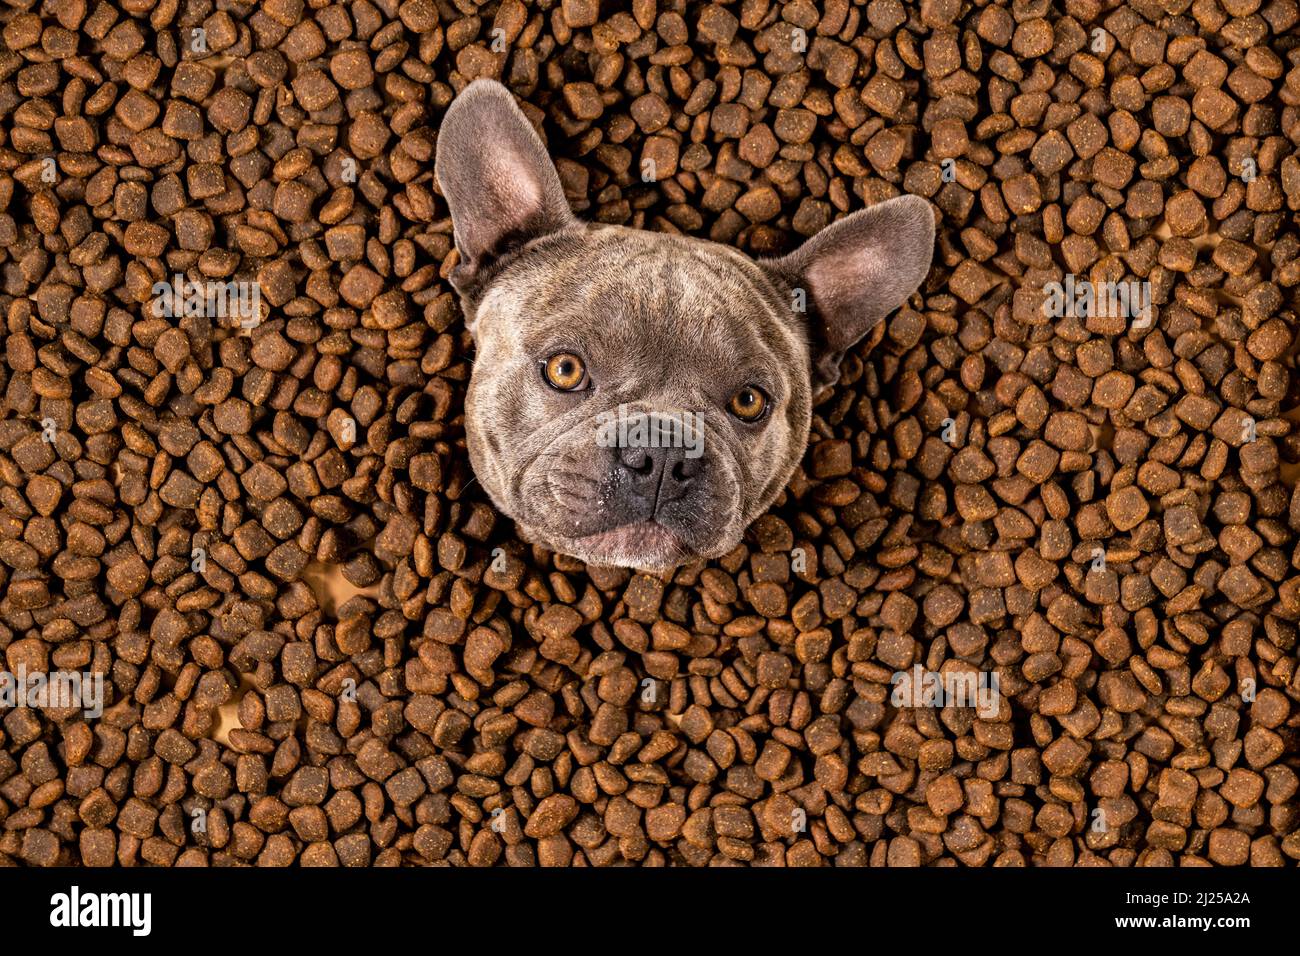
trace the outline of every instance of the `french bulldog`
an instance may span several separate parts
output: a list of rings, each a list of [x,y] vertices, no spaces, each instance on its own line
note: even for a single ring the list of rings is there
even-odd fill
[[[464,411],[471,468],[498,509],[514,520],[523,539],[592,564],[658,571],[727,554],[784,489],[806,450],[814,395],[838,380],[841,357],[914,293],[929,271],[934,245],[934,217],[928,201],[906,194],[838,219],[784,257],[757,261],[730,247],[691,237],[580,221],[572,212],[542,140],[504,85],[480,78],[467,86],[447,109],[436,141],[435,176],[449,208],[459,260],[449,275],[477,350]]]

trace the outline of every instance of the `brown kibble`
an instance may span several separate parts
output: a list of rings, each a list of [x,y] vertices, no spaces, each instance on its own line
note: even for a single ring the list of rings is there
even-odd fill
[[[573,115],[580,120],[594,120],[601,116],[604,110],[603,102],[597,89],[593,84],[584,82],[566,84],[563,90],[565,104]]]
[[[95,719],[67,706],[0,708],[0,863],[30,866],[1279,866],[1300,859],[1296,820],[1294,622],[1300,619],[1294,301],[1300,270],[1295,3],[1230,0],[1165,6],[885,0],[780,3],[440,3],[131,5],[54,1],[13,5],[2,26],[6,175],[0,177],[5,319],[0,351],[0,669],[102,674],[106,707]],[[623,312],[749,312],[730,339],[703,322],[710,407],[729,430],[706,460],[724,498],[771,456],[796,456],[799,467],[729,553],[657,570],[594,566],[554,552],[505,515],[466,451],[468,384],[496,355],[458,306],[457,287],[500,309],[493,285],[544,217],[527,216],[472,264],[435,163],[450,100],[473,79],[501,80],[542,137],[574,216],[587,223],[708,239],[777,260],[809,237],[842,244],[855,212],[908,192],[935,209],[935,259],[917,294],[827,326],[828,306],[889,284],[838,282],[861,250],[838,246],[817,272],[693,290],[673,256],[666,286],[540,303],[569,331],[568,308],[609,315],[602,335],[550,346],[588,351],[597,405],[646,357],[613,356]],[[725,425],[735,338],[775,413],[752,427]],[[1053,285],[1137,294],[1138,312],[1060,303]],[[816,395],[799,386],[804,354],[768,337],[797,287],[788,329],[811,344]],[[967,676],[999,685],[989,711],[948,695]],[[662,505],[659,517],[727,519],[706,497]],[[942,679],[921,704],[894,693],[913,667]],[[206,291],[164,316],[156,283]],[[510,397],[525,413],[544,386],[522,368]],[[255,289],[256,315],[214,306]]]
[[[1107,498],[1106,507],[1111,521],[1119,531],[1128,531],[1138,526],[1147,516],[1149,509],[1147,502],[1140,489],[1130,485],[1113,493]]]

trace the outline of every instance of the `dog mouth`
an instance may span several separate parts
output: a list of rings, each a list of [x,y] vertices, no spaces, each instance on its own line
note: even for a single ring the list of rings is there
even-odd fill
[[[632,568],[655,572],[725,553],[739,540],[740,485],[722,451],[715,451],[706,467],[695,464],[696,456],[675,453],[676,445],[647,447],[669,449],[659,461],[649,452],[640,460],[621,445],[589,447],[585,440],[538,454],[520,473],[515,499],[522,505],[516,519],[520,532],[536,543],[596,566]]]
[[[691,555],[692,551],[682,536],[666,527],[657,520],[651,519],[631,522],[574,539],[574,546],[590,556],[589,561],[617,566],[634,567],[651,569],[671,567],[680,563]]]

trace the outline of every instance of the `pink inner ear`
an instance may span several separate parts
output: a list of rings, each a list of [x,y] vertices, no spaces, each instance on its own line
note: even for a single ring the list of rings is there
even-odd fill
[[[820,256],[807,268],[806,276],[814,301],[824,321],[824,334],[828,345],[834,350],[847,349],[866,333],[872,321],[872,285],[881,280],[882,259],[870,248],[841,248]]]
[[[482,189],[484,193],[484,207],[478,215],[477,226],[485,233],[481,243],[471,241],[475,247],[490,245],[497,239],[520,229],[542,210],[542,187],[529,164],[518,153],[500,151],[489,153],[482,161]]]
[[[541,186],[534,175],[530,175],[531,167],[524,159],[516,154],[505,152],[492,154],[486,161],[483,173],[484,183],[500,213],[517,221],[522,221],[541,209],[543,201]]]
[[[478,179],[480,192],[477,212],[458,223],[457,243],[472,261],[493,251],[493,247],[504,237],[523,229],[545,209],[542,185],[532,173],[532,167],[519,155],[499,149],[480,158]]]

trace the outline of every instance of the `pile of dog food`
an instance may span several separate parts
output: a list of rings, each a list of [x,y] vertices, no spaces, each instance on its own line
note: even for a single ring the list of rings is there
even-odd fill
[[[0,862],[23,865],[1293,865],[1300,857],[1299,499],[1289,481],[1300,444],[1287,413],[1300,403],[1293,352],[1300,267],[1300,8],[1295,0],[919,0],[557,2],[26,0],[0,12],[0,661]],[[475,77],[500,78],[543,132],[574,210],[589,220],[707,237],[761,256],[786,251],[839,216],[906,191],[931,200],[940,229],[932,275],[816,405],[809,455],[781,500],[725,559],[660,575],[586,566],[520,541],[468,470],[461,409],[474,354],[446,276],[455,261],[451,225],[431,167],[441,117],[458,90]]]

